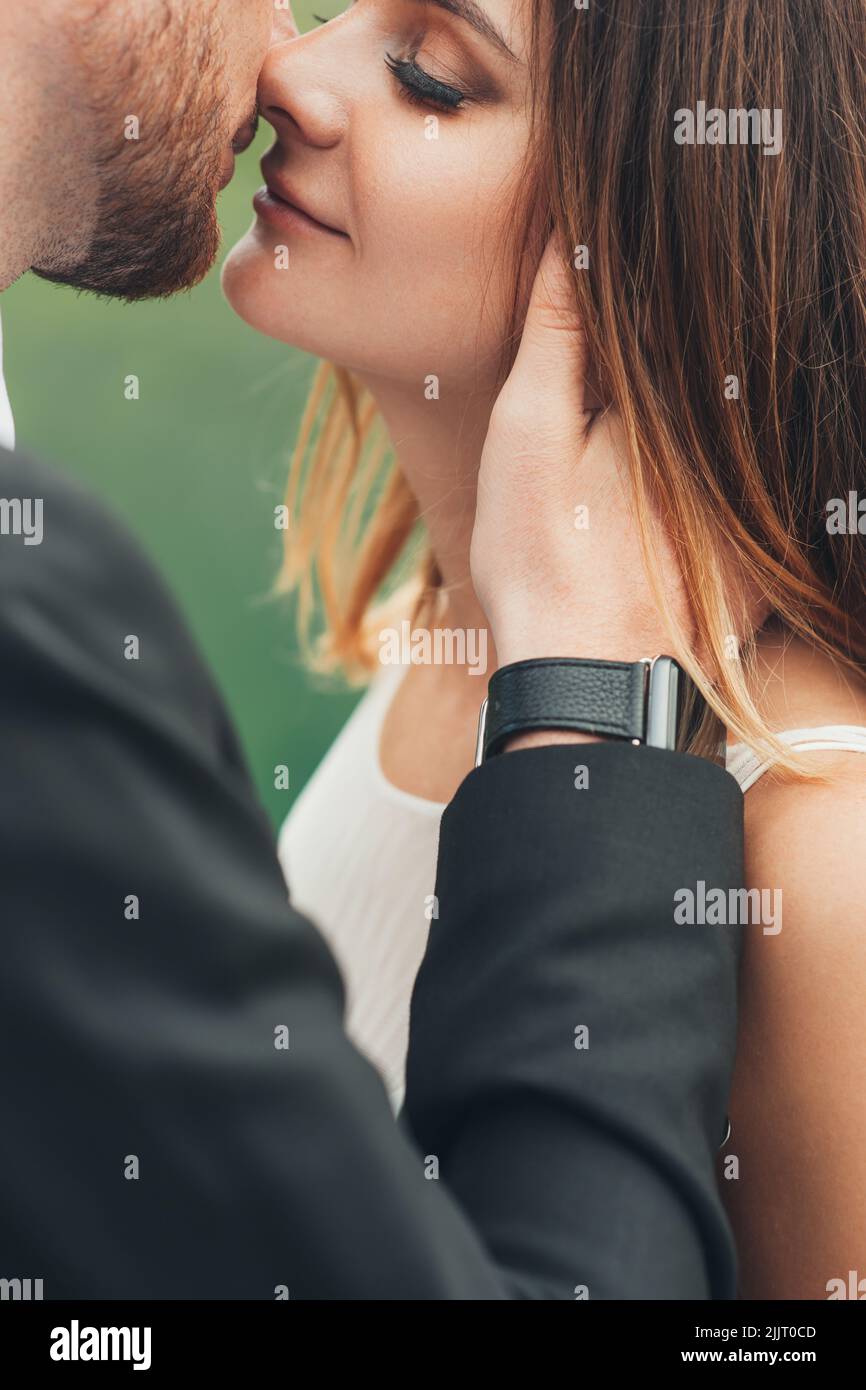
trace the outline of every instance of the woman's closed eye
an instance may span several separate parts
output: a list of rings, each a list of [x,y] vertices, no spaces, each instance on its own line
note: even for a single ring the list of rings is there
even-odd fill
[[[463,81],[459,79],[447,81],[431,72],[418,61],[422,49],[429,39],[439,46],[444,36],[437,30],[433,36],[416,32],[407,46],[409,51],[403,57],[387,52],[384,59],[385,65],[398,84],[399,94],[413,105],[424,107],[446,114],[454,114],[472,102],[492,102],[497,96],[495,85],[484,75],[478,73],[475,80]],[[328,24],[328,17],[312,15],[321,24]],[[451,47],[446,38],[446,47]]]
[[[455,111],[472,99],[467,91],[443,82],[421,68],[414,57],[402,59],[387,53],[385,64],[397,80],[404,96],[414,104],[429,106],[445,111]]]

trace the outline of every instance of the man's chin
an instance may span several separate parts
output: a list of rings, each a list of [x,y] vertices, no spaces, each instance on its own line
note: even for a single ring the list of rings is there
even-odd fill
[[[84,258],[69,266],[33,266],[34,273],[44,280],[101,296],[132,302],[167,297],[192,288],[203,280],[215,263],[220,245],[220,228],[213,205],[207,215],[199,209],[197,215],[178,216],[175,209],[161,216],[152,212],[146,218],[112,219],[114,226],[101,229]]]

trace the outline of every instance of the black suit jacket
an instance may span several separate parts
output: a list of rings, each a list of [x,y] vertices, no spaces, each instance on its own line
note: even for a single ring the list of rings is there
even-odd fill
[[[0,496],[43,498],[44,543],[0,535],[0,1277],[43,1278],[46,1298],[273,1298],[282,1285],[292,1298],[575,1298],[733,1297],[735,1258],[713,1178],[734,1051],[736,930],[673,924],[673,892],[700,879],[723,888],[742,882],[742,795],[730,776],[701,760],[609,744],[507,753],[469,775],[443,818],[437,887],[439,912],[413,996],[406,1108],[395,1126],[380,1078],[344,1037],[342,979],[320,934],[289,905],[270,834],[217,692],[168,596],[126,532],[74,486],[34,461],[2,455]],[[574,788],[574,763],[589,767],[589,789]],[[125,659],[129,636],[139,639],[139,659]]]

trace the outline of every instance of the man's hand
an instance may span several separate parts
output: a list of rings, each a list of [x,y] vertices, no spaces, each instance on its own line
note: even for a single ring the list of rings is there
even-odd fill
[[[471,564],[474,587],[489,619],[500,665],[533,657],[578,657],[633,661],[665,651],[677,655],[650,586],[641,551],[621,421],[615,412],[587,410],[585,341],[573,307],[572,272],[563,249],[553,240],[547,247],[538,270],[517,359],[494,408],[481,462]],[[654,542],[668,599],[687,633],[691,633],[690,611],[674,548],[659,522]]]

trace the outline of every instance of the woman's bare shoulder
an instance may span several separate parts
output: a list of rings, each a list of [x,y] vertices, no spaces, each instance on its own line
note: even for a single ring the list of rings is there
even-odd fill
[[[856,1266],[866,1245],[866,1173],[857,1156],[866,1153],[866,1098],[856,1081],[862,1062],[862,1005],[866,994],[866,934],[863,930],[866,827],[866,753],[816,752],[805,755],[823,773],[821,782],[792,782],[767,773],[745,794],[747,886],[773,893],[773,930],[746,926],[737,1060],[731,1102],[732,1142],[740,1158],[739,1179],[724,1186],[740,1245],[744,1297],[824,1298],[828,1281]],[[866,727],[866,687],[804,643],[769,643],[760,658],[767,676],[762,711],[775,730],[845,724]]]
[[[820,903],[811,902],[816,893],[825,907],[838,898],[827,879],[832,874],[844,901],[858,889],[862,848],[866,839],[866,751],[815,750],[801,755],[820,776],[820,780],[793,780],[770,769],[745,795],[746,863],[749,878],[785,880],[792,902],[821,918]],[[801,639],[772,633],[759,646],[756,697],[761,712],[773,731],[843,726],[863,729],[866,746],[866,680]]]

